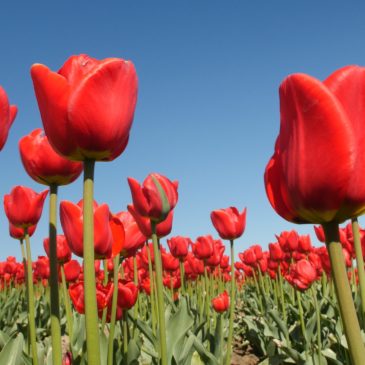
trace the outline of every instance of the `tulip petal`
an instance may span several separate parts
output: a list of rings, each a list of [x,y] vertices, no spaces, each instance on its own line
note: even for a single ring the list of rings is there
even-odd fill
[[[279,178],[279,186],[286,186],[294,210],[304,221],[321,223],[334,220],[346,194],[353,166],[353,158],[355,138],[352,134],[351,124],[341,104],[325,85],[315,78],[302,74],[296,74],[288,77],[280,87],[280,99],[281,125],[278,146],[280,153],[280,170],[285,172]]]

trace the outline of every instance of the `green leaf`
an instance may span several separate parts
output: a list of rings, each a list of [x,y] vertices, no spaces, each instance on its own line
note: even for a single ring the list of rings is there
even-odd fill
[[[22,350],[24,341],[24,337],[20,332],[15,338],[11,338],[9,339],[0,353],[0,364],[13,365],[21,365],[23,364],[22,357]]]
[[[184,346],[183,345],[184,339],[187,333],[194,323],[193,317],[191,315],[188,311],[188,308],[186,298],[182,298],[180,302],[180,306],[175,313],[171,315],[166,325],[166,332],[167,354],[167,363],[171,365],[173,355],[176,361],[180,358],[181,352]]]

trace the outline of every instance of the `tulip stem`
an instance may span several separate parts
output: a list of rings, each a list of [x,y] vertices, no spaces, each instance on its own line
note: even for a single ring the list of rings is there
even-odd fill
[[[225,363],[226,365],[230,365],[231,363],[232,344],[233,334],[234,309],[235,307],[235,285],[234,264],[234,240],[230,240],[231,266],[231,285],[230,306],[229,331],[228,335],[227,346],[226,362]]]
[[[313,285],[311,289],[314,302],[314,304],[316,312],[317,332],[317,344],[318,350],[317,348],[318,360],[318,365],[322,365],[322,357],[321,353],[322,351],[321,334],[321,314],[320,309],[318,304],[317,293],[317,292]]]
[[[297,299],[299,312],[300,322],[303,338],[304,339],[305,355],[307,361],[309,360],[308,349],[308,340],[306,331],[306,327],[304,321],[303,309],[301,301],[301,292],[300,294],[299,290],[295,290],[296,292]]]
[[[165,319],[164,296],[162,276],[162,267],[160,249],[160,244],[159,244],[156,232],[156,223],[151,220],[152,236],[153,245],[154,253],[154,257],[156,274],[157,296],[157,302],[159,322],[159,333],[160,353],[161,365],[167,365],[167,349],[166,338]]]
[[[64,264],[61,264],[61,272],[62,284],[63,296],[66,313],[66,317],[68,333],[69,338],[71,343],[72,343],[73,339],[73,322],[71,305],[68,291],[67,286],[64,268]]]
[[[98,318],[96,296],[96,286],[94,262],[94,228],[93,205],[94,174],[95,160],[84,160],[84,179],[83,202],[83,242],[84,264],[84,284],[85,306],[86,334],[86,343],[88,363],[90,365],[100,365],[100,351],[98,325]]]
[[[329,222],[322,225],[325,233],[326,243],[330,258],[334,283],[342,320],[350,354],[352,359],[353,365],[362,365],[365,357],[365,349],[363,344],[358,320],[346,271],[345,262],[339,237],[339,227],[337,223],[333,222]]]
[[[360,233],[359,226],[357,218],[353,218],[352,221],[352,228],[354,244],[356,257],[357,266],[359,282],[360,289],[361,305],[361,310],[362,314],[361,317],[363,325],[364,327],[365,323],[365,277],[364,262],[362,249],[361,244]]]
[[[52,354],[52,363],[55,365],[61,365],[62,361],[61,334],[59,303],[58,271],[57,266],[58,266],[57,255],[57,194],[58,186],[52,184],[50,187],[49,216],[49,253],[50,275],[49,279],[50,289],[50,299],[51,321]]]
[[[182,259],[180,259],[179,262],[180,272],[181,288],[182,294],[185,295],[185,276],[184,267],[184,263]]]
[[[149,273],[150,281],[150,292],[151,310],[152,330],[152,331],[155,336],[156,332],[156,320],[155,299],[155,293],[154,278],[152,264],[150,249],[148,243],[148,241],[146,241],[146,248],[148,260]]]
[[[107,259],[103,259],[103,270],[104,274],[103,285],[106,286],[108,282],[108,272],[107,263]],[[104,331],[106,320],[108,308],[106,306],[103,310],[102,317],[102,331]]]
[[[119,266],[119,262],[120,254],[118,254],[114,257],[113,270],[113,287],[112,306],[111,311],[110,328],[108,342],[108,351],[107,364],[109,365],[113,365],[113,355],[114,353],[113,348],[115,328],[116,314],[117,310],[118,288],[118,280]]]
[[[28,297],[28,311],[29,311],[28,315],[30,336],[31,347],[32,351],[33,365],[38,365],[38,361],[37,346],[36,337],[35,314],[34,294],[33,279],[32,264],[30,243],[29,236],[27,229],[25,229],[26,252],[27,258],[27,275]]]

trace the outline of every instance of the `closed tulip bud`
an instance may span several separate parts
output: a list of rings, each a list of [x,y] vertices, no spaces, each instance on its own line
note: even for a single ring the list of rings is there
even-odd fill
[[[122,256],[126,258],[132,256],[134,256],[137,251],[142,248],[147,239],[140,229],[134,217],[128,210],[124,212],[120,212],[115,215],[119,218],[123,225],[125,233],[125,241],[121,253]]]
[[[14,121],[17,114],[17,107],[14,105],[9,105],[9,101],[4,89],[0,85],[0,150],[2,150],[6,142],[10,128]]]
[[[78,280],[79,276],[81,272],[81,266],[77,260],[71,260],[67,262],[64,265],[65,278],[67,282],[73,282],[77,280]]]
[[[34,277],[38,279],[48,279],[50,275],[49,259],[47,257],[43,256],[38,256],[38,259],[34,262],[35,266],[34,273]]]
[[[15,226],[9,222],[9,233],[12,238],[20,240],[25,238],[25,232],[24,228]],[[27,228],[27,232],[29,235],[30,238],[34,233],[36,229],[36,227],[38,226],[34,225]]]
[[[133,205],[128,205],[128,210],[132,215],[136,222],[143,235],[149,239],[152,235],[152,231],[150,219],[142,216],[138,214]],[[173,210],[168,215],[165,220],[161,222],[156,225],[156,232],[158,239],[166,236],[170,233],[172,229],[173,217]]]
[[[178,269],[179,267],[179,260],[170,254],[166,252],[161,252],[162,263],[163,269],[167,271],[172,272]]]
[[[68,244],[65,236],[63,235],[57,235],[56,240],[57,259],[58,263],[64,263],[70,260],[71,260],[71,256],[72,254]],[[48,257],[50,256],[49,239],[50,238],[45,238],[43,242],[44,248],[46,253]]]
[[[233,240],[239,238],[243,233],[245,228],[246,222],[246,207],[240,214],[238,209],[234,207],[229,208],[216,210],[211,213],[211,218],[212,222],[220,237],[223,239]]]
[[[223,312],[227,311],[230,305],[230,298],[226,290],[223,293],[212,299],[212,305],[215,311],[219,313],[223,313]]]
[[[305,259],[303,259],[294,264],[290,269],[290,273],[286,277],[290,284],[299,290],[303,291],[309,288],[313,282],[317,279],[317,272],[315,267],[311,263],[311,262]]]
[[[363,127],[364,104],[363,91],[365,68],[357,66],[347,66],[335,72],[322,82],[308,75],[302,74],[293,74],[286,78],[280,86],[280,132],[276,142],[274,153],[266,168],[265,175],[265,185],[268,198],[275,211],[285,219],[297,223],[316,223],[324,224],[330,222],[339,223],[362,214],[365,210],[365,184],[358,184],[365,179],[364,163],[365,159],[365,131]]]
[[[156,173],[152,173],[146,178],[141,186],[138,181],[132,178],[128,178],[128,182],[131,190],[134,208],[139,215],[143,217],[146,217],[156,222],[160,222],[166,219],[170,211],[172,211],[177,204],[178,196],[177,190],[178,184],[176,181],[172,182],[164,176]]]
[[[201,236],[197,238],[196,242],[192,246],[192,250],[195,257],[201,260],[203,260],[207,259],[213,254],[214,250],[214,240],[211,235],[207,235],[205,236]]]
[[[65,185],[74,181],[81,173],[83,169],[82,163],[70,161],[56,153],[49,143],[47,138],[41,129],[36,129],[28,135],[22,138],[19,142],[19,149],[22,162],[26,171],[31,178],[39,183],[46,185]]]
[[[138,287],[132,282],[127,282],[119,281],[118,284],[118,306],[123,309],[128,309],[132,308],[135,304],[137,300],[138,296]]]
[[[184,259],[188,254],[189,245],[192,245],[192,242],[190,238],[186,237],[178,236],[174,236],[176,237],[172,237],[169,239],[167,241],[171,254],[175,257],[180,259]]]
[[[22,186],[15,186],[10,193],[4,196],[4,206],[5,212],[10,223],[17,227],[27,228],[37,224],[41,216],[45,199],[48,193],[48,189],[38,194],[32,189]]]
[[[270,243],[269,246],[270,259],[276,261],[280,261],[284,259],[284,253],[279,243]]]
[[[290,231],[282,231],[280,235],[276,235],[276,237],[283,251],[288,252],[292,252],[297,250],[298,248],[299,241],[299,237],[298,233],[294,230]]]
[[[67,201],[62,201],[60,204],[60,219],[64,234],[72,252],[79,257],[83,257],[83,205],[82,200],[77,204]],[[97,203],[94,203],[94,242],[95,258],[106,258],[110,257],[112,253],[113,237],[109,223],[110,215],[109,207],[105,204],[98,205]]]
[[[308,235],[301,235],[299,238],[298,244],[298,248],[299,252],[304,253],[308,253],[310,252],[312,248],[310,236]]]
[[[82,161],[87,159],[96,160],[113,160],[121,154],[127,145],[137,99],[137,77],[135,69],[131,62],[116,58],[108,58],[100,61],[85,55],[71,56],[58,72],[53,72],[43,65],[39,64],[32,65],[31,74],[45,132],[52,147],[62,155],[73,160]]]
[[[84,282],[79,282],[74,284],[70,285],[69,290],[70,297],[73,303],[75,309],[78,313],[83,314],[85,313],[84,294]],[[104,286],[98,283],[96,285],[96,294],[97,306],[98,312],[102,312],[108,305],[112,298],[113,290],[113,285],[114,284],[110,283]]]

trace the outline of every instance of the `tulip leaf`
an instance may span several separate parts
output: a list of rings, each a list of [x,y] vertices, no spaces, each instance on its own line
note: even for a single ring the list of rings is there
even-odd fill
[[[186,298],[182,298],[180,305],[176,312],[172,314],[168,321],[166,325],[166,331],[167,353],[167,363],[171,364],[173,355],[176,361],[180,358],[180,352],[184,347],[183,345],[184,339],[189,329],[193,326],[194,322],[193,318],[188,311],[188,307],[187,303]]]
[[[13,365],[22,365],[23,363],[22,358],[21,358],[24,339],[23,335],[20,332],[15,338],[11,338],[9,339],[0,353],[0,364]]]

